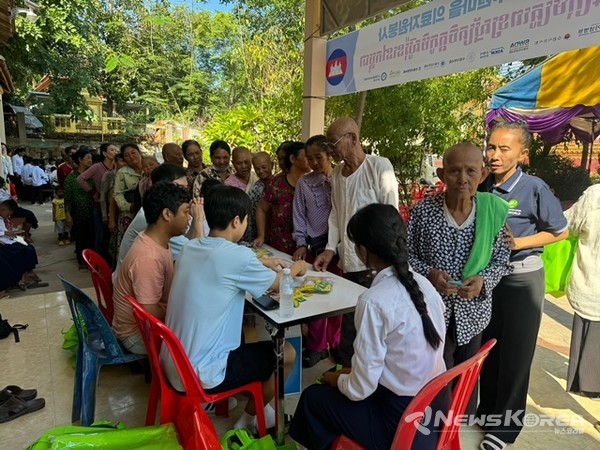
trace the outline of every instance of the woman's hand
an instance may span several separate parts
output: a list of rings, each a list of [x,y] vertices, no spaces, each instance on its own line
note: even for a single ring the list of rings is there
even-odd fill
[[[458,293],[458,288],[456,285],[450,284],[450,281],[453,281],[451,276],[447,273],[443,271],[434,268],[430,270],[427,278],[441,295],[452,295]]]
[[[14,239],[17,235],[18,234],[14,231],[8,231],[8,230],[4,232],[5,237],[6,236]]]
[[[272,270],[277,272],[283,269],[284,268],[288,267],[288,263],[282,259],[276,258],[275,258],[264,257],[260,259],[261,263]]]
[[[303,260],[305,260],[307,249],[305,246],[300,246],[302,247],[297,248],[292,257],[294,261]]]
[[[328,371],[323,373],[322,380],[323,384],[336,388],[338,387],[338,379],[341,374],[349,374],[352,370],[349,368],[344,368],[339,371],[333,372]]]
[[[108,226],[111,233],[116,234],[117,232],[117,224],[115,219],[111,217],[108,222]]]
[[[67,214],[66,217],[65,221],[67,225],[67,226],[71,227],[73,226],[73,222],[72,218],[70,214]]]
[[[252,246],[255,248],[259,248],[263,246],[264,242],[264,236],[260,236],[260,235],[252,242]]]

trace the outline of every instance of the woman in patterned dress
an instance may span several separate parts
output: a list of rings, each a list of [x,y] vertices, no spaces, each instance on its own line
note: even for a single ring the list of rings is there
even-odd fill
[[[294,253],[296,245],[292,236],[293,230],[293,201],[295,188],[300,178],[310,171],[305,150],[305,144],[301,142],[294,142],[285,147],[285,165],[287,173],[281,172],[270,181],[258,205],[256,213],[257,237],[253,243],[253,247],[261,247],[268,239],[268,243],[276,249],[290,255]],[[269,235],[266,237],[267,219],[270,215],[271,227]]]
[[[93,162],[92,155],[92,148],[82,145],[72,157],[75,164],[77,164],[77,168],[66,177],[65,182],[65,198],[66,220],[67,225],[71,227],[71,233],[75,238],[75,251],[80,270],[86,270],[86,265],[82,255],[82,251],[87,248],[94,248],[94,207],[92,197],[77,183],[77,178],[91,166]]]

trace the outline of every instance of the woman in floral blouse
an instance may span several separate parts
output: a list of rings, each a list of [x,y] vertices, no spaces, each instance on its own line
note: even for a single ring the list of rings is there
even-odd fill
[[[120,153],[127,166],[118,170],[115,180],[114,193],[114,198],[119,210],[119,215],[117,225],[117,245],[119,245],[126,230],[130,223],[137,212],[138,206],[134,204],[133,200],[134,194],[141,179],[143,170],[142,157],[138,145],[131,143],[121,145]]]
[[[271,227],[268,239],[269,244],[278,250],[291,255],[296,250],[296,244],[292,236],[293,230],[293,201],[295,188],[300,178],[310,171],[306,155],[304,142],[294,142],[285,147],[285,165],[287,173],[281,172],[270,181],[258,205],[256,213],[257,237],[252,244],[256,247],[261,247],[267,238],[266,233],[267,216],[271,218]]]

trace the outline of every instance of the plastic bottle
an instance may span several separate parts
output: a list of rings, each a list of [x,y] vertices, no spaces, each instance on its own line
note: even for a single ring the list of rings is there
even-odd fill
[[[280,317],[285,319],[289,318],[293,316],[294,308],[294,282],[288,267],[283,270],[283,275],[280,281],[280,302],[279,311]]]

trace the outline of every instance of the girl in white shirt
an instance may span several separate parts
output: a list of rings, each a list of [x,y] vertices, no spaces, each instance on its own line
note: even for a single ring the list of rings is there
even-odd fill
[[[443,358],[443,337],[445,333],[442,299],[428,280],[411,270],[408,264],[407,235],[405,226],[396,208],[382,204],[371,204],[361,209],[351,218],[347,228],[348,237],[355,245],[357,254],[363,263],[376,274],[370,288],[359,297],[356,308],[355,323],[357,331],[351,370],[323,373],[323,384],[310,386],[302,393],[289,434],[301,444],[312,450],[328,449],[338,436],[345,435],[369,449],[390,449],[401,416],[412,399],[425,384],[446,370]]]

